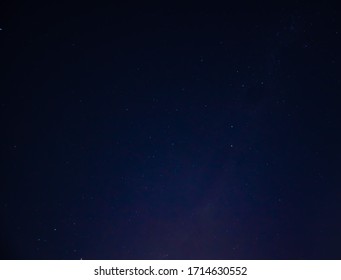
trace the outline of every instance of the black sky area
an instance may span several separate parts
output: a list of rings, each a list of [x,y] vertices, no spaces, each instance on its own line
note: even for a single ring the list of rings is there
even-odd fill
[[[1,127],[0,258],[6,259],[341,259],[340,108],[341,79],[340,62],[341,39],[340,10],[331,5],[239,5],[229,1],[220,6],[166,2],[153,5],[131,3],[127,4],[71,3],[55,4],[47,2],[40,4],[4,2],[0,5],[0,95]]]

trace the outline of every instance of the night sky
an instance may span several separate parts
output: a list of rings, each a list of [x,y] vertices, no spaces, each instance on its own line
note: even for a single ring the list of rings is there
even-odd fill
[[[340,11],[332,6],[303,5],[241,6],[226,2],[224,6],[178,4],[166,2],[156,5],[138,4],[53,4],[50,0],[36,5],[29,1],[23,5],[3,2],[0,7],[0,81],[1,128],[0,257],[6,259],[341,259],[340,107],[341,77],[340,63],[341,37]]]

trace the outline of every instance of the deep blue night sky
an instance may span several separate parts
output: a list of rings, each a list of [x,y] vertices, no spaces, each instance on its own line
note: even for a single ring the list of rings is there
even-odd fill
[[[341,259],[340,116],[340,72],[341,28],[339,11],[331,6],[235,6],[165,5],[125,5],[27,4],[13,4],[2,4],[0,21],[1,77],[1,176],[0,213],[1,217],[0,256],[4,259],[335,259]]]

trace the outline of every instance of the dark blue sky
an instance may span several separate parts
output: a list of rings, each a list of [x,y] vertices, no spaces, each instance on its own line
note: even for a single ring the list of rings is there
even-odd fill
[[[309,6],[274,6],[261,7],[160,5],[156,6],[112,5],[103,6],[23,4],[2,4],[3,15],[0,19],[1,77],[1,132],[2,185],[0,198],[1,220],[1,258],[10,259],[341,259],[341,195],[339,174],[340,164],[340,20],[338,10],[333,7]]]

